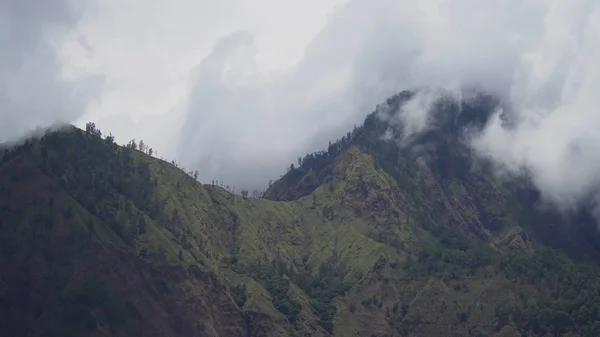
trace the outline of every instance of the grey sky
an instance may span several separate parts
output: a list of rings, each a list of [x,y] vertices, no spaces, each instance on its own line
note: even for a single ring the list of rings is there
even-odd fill
[[[535,182],[549,199],[568,205],[585,198],[590,185],[600,183],[600,162],[597,131],[600,127],[599,98],[599,2],[591,0],[431,0],[409,1],[375,0],[245,1],[139,0],[90,2],[86,8],[75,10],[67,0],[38,1],[38,6],[50,6],[46,11],[28,10],[18,4],[36,2],[0,0],[0,13],[9,13],[9,37],[1,39],[0,69],[2,134],[10,135],[34,123],[46,123],[57,118],[83,123],[94,119],[105,132],[113,132],[121,142],[140,137],[166,157],[180,161],[187,168],[197,168],[204,182],[216,177],[238,187],[259,188],[285,171],[285,167],[307,152],[321,149],[361,120],[390,94],[417,86],[436,86],[459,92],[458,88],[474,85],[499,96],[514,106],[519,121],[515,130],[508,131],[493,123],[472,143],[481,155],[489,156],[510,173],[526,168],[535,173]],[[99,86],[73,85],[66,80],[81,80],[97,75],[104,79],[101,91],[88,91]],[[417,131],[424,121],[417,104],[411,111]],[[84,89],[85,96],[71,97],[72,88]],[[36,73],[26,73],[27,64],[37,64]]]
[[[89,100],[99,94],[103,78],[96,76],[71,79],[63,75],[62,61],[57,51],[57,45],[77,27],[80,17],[80,12],[85,9],[85,3],[80,1],[78,7],[73,6],[68,0],[38,0],[34,1],[8,0],[0,0],[0,140],[7,140],[21,135],[24,131],[37,126],[46,126],[58,120],[72,121],[84,113]]]

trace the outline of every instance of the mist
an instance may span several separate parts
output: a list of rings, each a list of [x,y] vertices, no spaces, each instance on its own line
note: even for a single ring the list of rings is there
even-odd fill
[[[483,131],[472,138],[470,144],[478,155],[491,159],[505,173],[519,174],[528,170],[544,198],[564,208],[573,208],[588,197],[600,182],[600,114],[598,110],[600,82],[598,43],[600,39],[600,4],[594,1],[548,1],[536,0],[514,1],[427,1],[354,0],[336,12],[325,27],[307,47],[301,60],[287,71],[271,74],[260,73],[253,61],[256,49],[251,35],[243,32],[222,39],[196,68],[178,154],[185,165],[199,167],[205,180],[216,177],[232,184],[259,186],[282,173],[300,155],[326,147],[327,142],[341,136],[388,96],[405,89],[420,88],[439,88],[459,94],[466,88],[476,88],[500,98],[514,112],[514,126],[509,129],[501,126],[499,110]],[[411,133],[427,129],[427,103],[413,106],[405,121],[412,126]]]
[[[214,12],[224,16],[238,6],[233,17],[203,22],[202,13],[218,5],[206,3],[192,11],[184,11],[192,2],[178,1],[172,6],[161,0],[132,2],[122,8],[115,0],[109,9],[93,11],[101,2],[58,0],[0,0],[0,142],[16,138],[26,131],[64,121],[78,121],[91,112],[105,134],[114,132],[120,142],[141,138],[167,159],[174,159],[187,169],[198,169],[201,181],[222,180],[238,189],[262,189],[305,153],[325,149],[328,143],[342,136],[389,96],[406,89],[429,88],[430,94],[442,90],[460,95],[467,89],[475,88],[498,97],[511,112],[514,121],[510,129],[502,125],[499,110],[482,132],[473,135],[469,143],[478,155],[492,160],[503,174],[529,173],[545,199],[567,210],[595,198],[595,189],[600,182],[599,115],[600,63],[600,3],[589,0],[491,0],[424,0],[420,1],[350,0],[331,14],[323,27],[289,65],[265,68],[265,60],[277,60],[276,55],[265,55],[265,50],[275,51],[283,40],[280,32],[266,50],[264,35],[254,35],[253,30],[232,32],[230,28],[247,9],[236,1]],[[420,94],[402,118],[415,134],[428,129],[427,107],[433,98]],[[294,15],[264,0],[252,8],[253,17],[244,17],[245,24],[273,16],[283,32],[287,21],[278,15]],[[303,20],[296,19],[283,54],[309,34],[298,30]],[[223,36],[211,45],[208,34],[190,35],[214,25]],[[303,16],[320,9],[317,1],[304,9]],[[106,96],[105,79],[111,80],[110,96]],[[142,27],[162,27],[163,32],[149,31]],[[155,106],[163,110],[145,114]],[[270,31],[263,23],[258,31]],[[198,19],[206,25],[193,26]]]
[[[69,123],[85,112],[88,103],[99,94],[102,84],[101,75],[82,78],[69,78],[64,69],[60,53],[60,45],[77,28],[87,1],[73,2],[69,0],[0,0],[0,142],[8,141],[25,135],[38,127],[44,127],[61,122]]]

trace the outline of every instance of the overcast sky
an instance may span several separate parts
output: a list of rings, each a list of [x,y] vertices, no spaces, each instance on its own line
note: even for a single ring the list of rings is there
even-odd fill
[[[585,197],[590,185],[600,183],[600,112],[600,53],[600,3],[593,0],[421,0],[417,1],[387,0],[231,0],[209,1],[175,0],[106,0],[102,1],[38,0],[0,0],[0,140],[16,137],[29,128],[59,120],[81,124],[93,120],[105,133],[112,132],[120,143],[133,138],[142,139],[166,158],[178,160],[185,168],[198,169],[202,180],[221,179],[238,187],[259,188],[285,171],[285,167],[307,152],[319,150],[363,120],[364,116],[390,94],[417,86],[438,86],[455,89],[475,85],[508,101],[517,109],[518,127],[511,132],[494,123],[472,143],[479,153],[490,157],[509,173],[527,169],[535,173],[536,184],[551,198],[570,205]]]

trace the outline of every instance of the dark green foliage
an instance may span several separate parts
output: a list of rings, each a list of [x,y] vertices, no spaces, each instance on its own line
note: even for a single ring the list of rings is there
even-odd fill
[[[465,311],[461,311],[459,315],[459,321],[462,323],[466,322],[468,320],[469,316],[469,312]]]
[[[148,258],[149,254],[148,249],[145,247],[141,247],[139,253],[140,257],[144,258]]]
[[[42,145],[41,149],[41,153],[43,162],[43,168],[45,169],[47,164],[47,160],[48,154],[47,146],[43,145]]]
[[[7,149],[5,149],[4,152],[2,159],[2,163],[8,162],[10,159],[10,151]]]
[[[290,282],[287,274],[286,276],[287,267],[283,268],[276,260],[270,263],[260,261],[255,264],[245,267],[239,267],[235,269],[248,275],[260,282],[271,295],[273,304],[275,308],[285,315],[291,323],[295,323],[301,310],[300,304],[296,301],[290,298],[288,293]]]
[[[287,171],[287,174],[273,185],[269,184],[269,188],[265,193],[266,199],[288,200],[298,198],[307,195],[324,182],[321,180],[327,176],[320,174],[327,172],[327,168],[340,154],[353,145],[358,145],[373,152],[375,150],[377,159],[385,158],[388,165],[386,167],[390,168],[390,174],[394,173],[399,151],[398,147],[392,142],[382,140],[381,137],[386,131],[390,125],[379,118],[377,114],[379,110],[379,105],[375,111],[367,116],[362,126],[355,127],[343,137],[332,143],[330,142],[327,149],[309,154],[298,160],[300,165],[296,169]],[[299,193],[289,193],[292,191],[285,191],[290,187],[296,186],[308,171],[312,171],[319,175],[318,181],[303,188]],[[408,91],[404,91],[388,99],[386,103],[390,106],[390,111],[396,111],[400,105],[409,100],[414,94]]]
[[[408,303],[404,302],[402,302],[401,307],[401,316],[404,317],[408,311],[409,305]]]
[[[335,267],[331,264],[324,264],[320,266],[318,275],[314,277],[297,277],[297,284],[302,287],[305,292],[311,298],[310,302],[312,311],[320,318],[321,326],[327,331],[331,333],[333,330],[332,320],[336,312],[336,308],[332,302],[335,297],[344,295],[349,290],[351,286],[343,282],[345,274],[343,267]]]
[[[511,318],[519,328],[538,334],[550,333],[554,335],[558,335],[567,331],[579,331],[580,336],[600,336],[600,326],[597,322],[600,316],[597,308],[600,308],[600,269],[595,266],[575,264],[562,253],[551,249],[541,249],[532,255],[514,254],[504,256],[500,262],[499,266],[507,275],[522,283],[529,284],[535,284],[541,291],[541,295],[534,299],[523,298],[520,303],[506,303],[497,309],[496,314],[499,322],[507,322]]]
[[[535,194],[513,195],[515,189],[499,190],[487,182],[487,175],[471,171],[471,158],[463,153],[457,135],[462,124],[482,125],[484,119],[475,108],[467,106],[455,124],[443,124],[411,141],[434,145],[426,151],[403,148],[394,142],[383,141],[380,136],[388,130],[397,136],[404,131],[385,122],[375,114],[368,115],[364,123],[323,151],[301,158],[282,179],[271,185],[266,197],[279,200],[290,200],[309,193],[319,186],[324,186],[332,193],[337,193],[332,175],[335,159],[352,145],[371,154],[376,167],[394,179],[404,196],[388,219],[394,225],[418,228],[405,247],[395,232],[372,227],[368,236],[385,245],[395,247],[397,252],[412,254],[399,271],[399,260],[391,261],[392,269],[410,279],[408,283],[435,278],[443,281],[451,290],[469,292],[470,280],[488,273],[507,275],[513,286],[514,299],[497,308],[498,325],[516,325],[522,333],[557,335],[569,331],[584,336],[600,336],[600,273],[596,266],[576,265],[563,255],[551,250],[540,249],[533,254],[525,253],[504,254],[493,249],[487,238],[477,237],[477,229],[467,223],[454,224],[450,210],[463,214],[458,206],[465,206],[477,217],[476,226],[484,226],[496,243],[502,229],[516,224],[526,229],[520,234],[525,242],[530,228],[538,228],[540,240],[585,256],[593,256],[595,249],[594,232],[588,227],[552,226],[563,230],[546,231],[546,223],[555,221],[551,215],[536,215],[530,210],[538,198]],[[39,235],[57,234],[52,243],[40,244],[39,261],[50,267],[57,276],[48,283],[61,303],[56,315],[66,328],[55,332],[59,336],[83,335],[101,325],[116,334],[134,335],[127,323],[140,315],[133,304],[107,291],[101,282],[87,281],[80,287],[70,285],[71,273],[66,272],[70,259],[84,251],[90,242],[111,231],[127,244],[123,251],[139,249],[140,263],[161,263],[167,261],[167,250],[147,237],[147,218],[174,234],[173,246],[180,261],[193,262],[195,244],[202,252],[214,249],[189,233],[185,223],[189,215],[176,208],[165,209],[154,193],[159,177],[153,177],[145,159],[136,150],[146,150],[146,144],[131,141],[126,148],[117,147],[112,136],[102,139],[94,124],[88,124],[85,132],[47,132],[42,140],[28,140],[11,152],[4,150],[3,163],[22,156],[33,163],[91,214],[79,212],[77,203],[66,204],[56,194],[60,188],[42,186],[41,191],[53,195],[41,206],[49,209],[34,215],[36,233],[21,240],[8,236],[0,236],[0,260],[4,263],[20,258],[37,259],[33,251],[20,252],[41,242]],[[297,329],[301,328],[297,321],[302,308],[290,288],[292,281],[309,297],[310,310],[318,317],[323,328],[331,334],[336,310],[334,299],[346,295],[350,288],[344,281],[348,269],[331,263],[322,264],[315,276],[307,263],[320,263],[308,250],[301,260],[307,270],[302,270],[297,260],[250,261],[239,253],[235,242],[229,256],[222,261],[226,267],[256,279],[269,293],[273,304]],[[397,328],[400,335],[411,333],[408,298],[382,299],[380,292],[365,298],[349,298],[348,310],[353,314],[362,299],[361,315],[385,312],[385,317],[407,323]],[[419,156],[430,158],[426,164],[432,172],[439,195],[423,187],[417,160]],[[322,210],[323,219],[343,220],[346,210],[326,201]],[[166,278],[155,279],[154,290],[163,296],[177,294],[177,288]],[[232,299],[242,308],[247,300],[246,286],[230,287]],[[223,211],[218,215],[229,220],[237,227],[244,225],[244,212]],[[23,172],[7,172],[6,181],[23,184],[30,178]],[[471,309],[452,311],[452,317],[466,325],[470,323]],[[374,187],[356,183],[356,194],[366,199]],[[411,95],[405,94],[391,99],[388,103],[393,111]],[[462,204],[460,194],[452,194],[455,185],[471,199]],[[6,205],[0,211],[0,219],[9,218],[11,210]],[[62,226],[78,220],[84,222],[74,229]],[[456,116],[456,106],[449,104],[445,109]],[[11,188],[7,187],[1,192],[10,198]],[[454,196],[460,205],[447,205]],[[591,220],[583,216],[580,222],[589,224]],[[232,205],[241,199],[230,198]],[[181,188],[187,181],[179,179]],[[579,242],[584,248],[573,248]],[[248,190],[241,193],[247,199]]]
[[[95,123],[91,122],[87,122],[89,123],[86,123],[86,132],[94,136],[101,137],[102,135],[101,131],[98,129],[96,127]]]
[[[425,276],[435,274],[444,274],[446,280],[453,279],[471,274],[480,268],[496,263],[499,256],[491,247],[484,244],[466,250],[466,251],[442,247],[428,248],[424,248],[418,253],[416,264],[411,258],[404,264],[403,268],[416,276]]]
[[[154,260],[161,263],[165,263],[166,261],[166,250],[163,246],[159,246],[156,251],[152,253],[153,257]]]
[[[96,329],[100,318],[93,314],[93,310],[100,309],[109,327],[113,332],[120,328],[129,329],[128,322],[138,316],[136,308],[131,302],[113,298],[107,292],[103,284],[96,280],[88,280],[83,286],[81,290],[72,291],[60,297],[61,304],[61,327],[59,331],[66,336],[84,336],[86,331],[92,331]]]
[[[238,260],[238,254],[239,248],[236,246],[234,246],[231,251],[230,258],[225,262],[227,263],[233,268],[235,268],[237,264]]]
[[[233,298],[235,302],[239,307],[243,307],[246,301],[247,297],[246,290],[246,286],[244,285],[237,285],[231,289],[231,293]]]
[[[535,206],[540,200],[540,195],[527,179],[509,183],[495,184],[490,164],[482,159],[475,159],[461,137],[468,126],[470,131],[481,129],[501,102],[488,95],[479,93],[459,103],[453,99],[442,99],[433,105],[431,112],[431,129],[406,139],[402,125],[386,122],[416,93],[404,91],[388,99],[386,104],[367,116],[361,126],[356,127],[344,137],[332,143],[324,150],[307,155],[299,161],[299,166],[271,185],[265,194],[266,198],[274,200],[293,200],[308,195],[318,187],[327,183],[331,177],[333,161],[351,146],[356,146],[373,157],[376,168],[382,169],[396,181],[409,200],[425,200],[432,204],[426,209],[406,209],[411,222],[430,231],[446,248],[465,250],[478,238],[465,236],[454,226],[451,209],[466,206],[475,213],[480,222],[464,224],[468,226],[482,226],[495,233],[513,225],[529,226],[542,244],[565,250],[570,256],[579,260],[600,262],[600,238],[594,218],[586,208],[564,220],[557,212],[537,210]],[[446,205],[437,202],[444,197],[453,196],[453,186],[458,186],[469,195],[468,205]],[[440,188],[439,192],[424,189],[419,172],[423,172],[423,165],[427,166]],[[403,147],[396,142],[382,139],[382,135],[390,135],[397,140],[403,140]],[[472,228],[471,234],[485,240],[479,228]],[[553,224],[553,230],[548,230],[548,224]],[[587,209],[595,209],[591,203]],[[325,212],[330,217],[333,212]]]
[[[595,324],[600,317],[600,313],[593,308],[600,308],[600,270],[597,266],[576,264],[563,253],[549,248],[541,248],[533,254],[516,253],[502,254],[482,247],[465,251],[446,249],[437,249],[433,251],[424,250],[419,254],[418,263],[410,262],[405,265],[406,269],[421,276],[441,275],[446,281],[462,277],[483,267],[491,266],[515,281],[517,285],[533,285],[541,292],[534,300],[526,296],[520,296],[520,302],[507,302],[497,308],[496,316],[500,327],[513,321],[521,330],[530,331],[537,335],[550,334],[559,335],[568,331],[577,331],[583,336],[598,336],[600,325]],[[467,322],[469,315],[468,310],[459,313],[459,322]],[[405,316],[409,305],[401,303],[401,315]],[[368,307],[373,303],[373,299],[369,299],[362,304]]]
[[[142,235],[146,233],[146,221],[144,215],[140,216],[138,221],[139,227],[139,234]]]
[[[169,292],[169,288],[166,281],[163,279],[157,279],[156,281],[155,279],[155,284],[158,291],[162,294],[166,294]]]
[[[159,203],[153,199],[153,188],[148,164],[133,159],[131,148],[118,148],[108,136],[106,141],[101,138],[101,133],[93,123],[87,123],[85,136],[78,130],[67,132],[47,132],[43,138],[43,145],[41,145],[42,169],[50,175],[91,213],[107,224],[128,244],[132,244],[138,235],[146,232],[144,217],[129,205],[130,200],[135,207],[151,216],[155,216],[160,210]],[[30,149],[39,143],[35,140],[29,140],[13,150],[14,155],[33,156],[34,152]],[[69,208],[65,214],[68,219],[74,212]],[[31,157],[31,162],[36,162],[35,157]],[[82,139],[75,143],[74,138]]]
[[[105,288],[99,281],[95,280],[90,280],[84,284],[82,292],[77,292],[73,294],[71,300],[76,303],[78,303],[90,307],[97,307],[103,305],[109,298],[108,294]]]
[[[104,311],[111,328],[115,329],[120,327],[124,325],[127,321],[129,319],[135,316],[134,310],[131,306],[124,302],[119,300],[111,299],[105,303],[104,307]]]
[[[332,207],[328,206],[327,206],[323,208],[322,213],[327,219],[332,220],[334,216],[334,211]]]

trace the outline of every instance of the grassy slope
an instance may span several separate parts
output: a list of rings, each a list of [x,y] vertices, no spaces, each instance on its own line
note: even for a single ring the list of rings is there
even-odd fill
[[[264,259],[270,261],[277,258],[287,261],[297,269],[306,267],[314,271],[334,254],[358,263],[349,265],[348,278],[367,272],[377,257],[381,246],[352,230],[344,230],[339,222],[326,220],[319,205],[303,201],[287,203],[278,203],[260,199],[246,199],[215,186],[203,186],[172,165],[136,151],[132,152],[134,164],[144,163],[148,165],[154,188],[152,198],[161,204],[161,213],[152,217],[127,196],[112,188],[95,204],[97,213],[102,204],[118,203],[112,218],[99,219],[88,209],[70,195],[81,193],[65,191],[61,185],[67,185],[67,190],[77,183],[82,175],[100,175],[94,166],[91,172],[68,162],[68,155],[80,156],[95,142],[104,142],[87,135],[77,139],[79,131],[54,134],[63,141],[59,145],[47,145],[34,140],[25,153],[13,153],[10,159],[2,164],[4,201],[9,204],[21,199],[25,204],[4,208],[2,220],[6,227],[24,232],[23,239],[5,231],[1,239],[20,254],[30,254],[21,247],[37,249],[41,246],[54,248],[55,242],[52,234],[60,229],[69,235],[71,240],[80,244],[90,244],[90,254],[95,251],[90,241],[109,254],[123,254],[136,263],[146,263],[154,268],[168,268],[172,266],[192,266],[213,274],[215,281],[231,285],[243,284],[247,285],[247,300],[243,307],[246,314],[254,318],[255,329],[275,335],[286,335],[290,329],[288,319],[270,304],[270,295],[260,284],[248,277],[236,273],[225,263],[235,249],[240,266]],[[310,307],[307,295],[294,284],[289,290],[290,296],[301,302],[302,314],[297,329],[324,333]],[[31,238],[35,229],[27,224],[42,222],[62,223],[62,212],[68,215],[75,228],[65,229],[57,225],[33,242]],[[129,242],[116,232],[114,226],[130,226],[140,216],[144,217],[145,231],[137,229],[134,239]],[[43,164],[41,147],[47,148],[49,161],[68,164],[58,174],[47,168],[53,163]],[[116,149],[116,152],[98,153],[98,156],[120,156],[125,149]],[[93,259],[70,251],[63,256],[78,256],[80,260]],[[34,262],[25,259],[12,261],[17,265],[27,265]],[[7,261],[13,258],[11,248],[5,248]],[[125,214],[126,223],[112,224]],[[71,267],[64,275],[80,271],[75,267]],[[340,242],[343,248],[329,245],[333,241]],[[109,165],[114,158],[103,158]],[[72,146],[77,141],[86,143],[78,146]],[[324,193],[317,198],[327,197]],[[13,177],[16,171],[20,177]],[[59,308],[65,305],[55,303]]]
[[[221,335],[244,335],[245,319],[214,276],[191,269],[187,271],[180,268],[152,266],[143,262],[132,253],[132,249],[104,223],[92,215],[50,178],[23,158],[17,157],[0,167],[0,181],[1,187],[0,208],[2,212],[0,231],[2,250],[0,258],[3,307],[0,324],[2,335],[19,336],[79,336],[83,335],[106,336],[110,335],[131,336],[152,335],[165,336],[180,333],[184,335],[196,335],[200,332],[217,332]],[[148,230],[149,235],[156,236],[155,242],[165,242],[161,235]],[[198,317],[203,317],[205,321],[198,326]],[[168,284],[169,289],[162,288],[162,284]],[[176,309],[177,315],[172,314],[171,309]]]
[[[141,153],[109,145],[97,137],[72,131],[52,135],[43,142],[33,142],[29,150],[15,153],[0,166],[2,266],[3,283],[37,295],[0,321],[0,328],[15,335],[28,324],[46,331],[68,328],[85,335],[103,336],[113,332],[119,335],[187,335],[242,336],[327,335],[326,326],[315,309],[314,298],[327,298],[318,287],[323,266],[333,267],[347,286],[346,295],[333,298],[332,331],[335,336],[466,335],[478,332],[509,337],[511,322],[498,323],[494,311],[502,303],[539,294],[540,288],[514,279],[492,264],[472,269],[454,265],[431,272],[423,272],[430,261],[420,255],[423,250],[447,249],[463,236],[469,240],[524,250],[532,244],[519,241],[520,224],[512,217],[503,192],[484,176],[470,175],[461,179],[440,180],[430,168],[413,166],[408,158],[398,156],[396,178],[377,164],[377,157],[353,145],[339,154],[322,174],[312,190],[298,199],[282,202],[235,196],[219,187],[200,184],[173,165]],[[63,299],[61,294],[72,293],[98,279],[106,296],[76,304]],[[293,323],[278,307],[281,299],[271,282],[292,279],[282,299],[297,302],[301,310]],[[283,263],[288,272],[280,276],[256,274],[256,263],[270,266],[273,260]],[[20,285],[18,281],[40,271],[42,279],[55,278],[46,289],[42,284]],[[69,322],[69,309],[85,307],[85,318]],[[245,286],[245,300],[235,303],[234,289]],[[500,218],[501,230],[490,231],[485,224]],[[20,297],[2,293],[2,299],[16,305]],[[110,313],[123,311],[126,320],[115,320]],[[10,323],[14,314],[24,319],[20,324]],[[296,275],[307,275],[309,287]],[[439,232],[439,227],[452,228],[451,232]],[[49,153],[44,161],[42,147]],[[482,213],[481,207],[494,207]],[[54,265],[57,260],[66,266]]]
[[[458,140],[454,131],[445,130],[445,126],[419,136],[415,143],[426,144],[433,150],[421,151],[414,148],[401,148],[380,138],[390,128],[373,114],[366,118],[365,124],[321,153],[306,157],[300,168],[290,172],[267,190],[266,197],[275,200],[294,200],[298,197],[309,198],[327,186],[331,194],[327,199],[338,218],[357,217],[365,220],[354,227],[358,232],[396,250],[398,254],[389,260],[391,272],[372,276],[372,281],[363,278],[338,306],[337,331],[340,335],[385,335],[413,333],[420,335],[511,335],[511,329],[496,321],[495,308],[507,302],[521,303],[525,297],[547,296],[549,289],[557,289],[556,281],[551,287],[539,281],[509,280],[497,266],[484,266],[487,272],[442,267],[442,271],[431,259],[419,259],[417,265],[430,269],[424,274],[404,273],[395,267],[406,253],[416,255],[423,250],[434,251],[483,245],[507,252],[517,252],[526,256],[535,249],[548,245],[562,248],[575,258],[594,259],[598,254],[591,243],[597,234],[551,213],[537,212],[529,191],[497,181],[485,168],[478,168]],[[418,305],[418,310],[410,305],[406,315],[388,314],[400,301]],[[546,312],[539,321],[549,324],[554,318]],[[390,291],[386,285],[395,282],[399,283]],[[545,330],[533,327],[535,333]],[[594,335],[586,330],[582,335]],[[387,299],[395,299],[392,306]],[[480,113],[471,107],[472,113]]]

